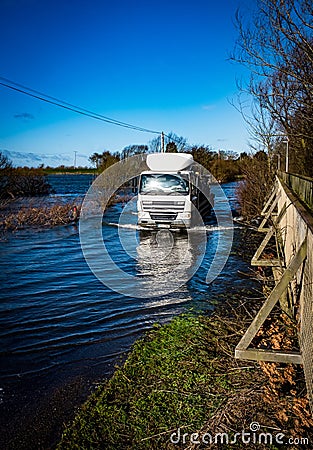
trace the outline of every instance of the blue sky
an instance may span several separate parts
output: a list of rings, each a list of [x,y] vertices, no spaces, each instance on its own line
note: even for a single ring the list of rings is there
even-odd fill
[[[143,1],[71,0],[0,0],[0,76],[68,102],[118,120],[154,130],[174,133],[184,136],[191,144],[206,144],[215,149],[246,151],[248,138],[243,118],[228,101],[237,95],[236,79],[247,75],[240,66],[232,64],[227,60],[233,48],[237,34],[234,24],[235,10],[250,3],[245,0],[172,0]],[[92,152],[105,150],[118,151],[131,144],[144,144],[156,136],[111,125],[64,110],[0,86],[0,150],[6,150],[16,164],[73,164],[75,150],[78,165],[86,165]]]

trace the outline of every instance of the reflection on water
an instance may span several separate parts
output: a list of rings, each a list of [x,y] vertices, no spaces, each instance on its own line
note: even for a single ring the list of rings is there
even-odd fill
[[[136,225],[136,201],[132,200],[125,205],[118,205],[106,211],[102,218],[102,210],[91,217],[86,215],[80,221],[80,240],[84,256],[93,274],[106,286],[120,294],[137,298],[147,298],[168,294],[177,289],[185,283],[192,277],[199,267],[205,254],[206,246],[206,230],[204,226],[198,226],[193,229],[179,233],[165,228],[145,231]],[[107,225],[113,225],[112,229],[109,233]],[[88,211],[89,203],[83,207]]]
[[[181,285],[189,280],[199,267],[204,256],[205,246],[206,241],[203,240],[203,233],[175,233],[165,229],[159,231],[145,232],[139,232],[139,244],[136,249],[137,253],[137,276],[144,277],[141,289],[145,293],[147,297],[160,295],[165,288],[168,291],[174,290]]]

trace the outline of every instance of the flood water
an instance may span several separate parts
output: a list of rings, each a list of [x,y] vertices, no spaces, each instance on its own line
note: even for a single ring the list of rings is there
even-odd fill
[[[127,297],[115,292],[102,284],[89,269],[82,253],[79,236],[79,230],[76,225],[62,226],[51,229],[28,229],[6,235],[0,243],[1,318],[0,380],[1,448],[50,448],[59,438],[63,423],[72,417],[74,408],[84,399],[94,384],[113,373],[114,365],[135,340],[156,322],[165,323],[174,316],[191,307],[204,310],[212,309],[215,298],[223,291],[230,292],[244,282],[238,276],[238,270],[247,271],[249,266],[238,256],[232,252],[223,271],[211,285],[205,283],[205,273],[215,253],[218,238],[223,238],[224,231],[213,222],[206,229],[207,240],[206,251],[200,267],[192,278],[175,291],[165,295],[142,298]],[[124,242],[135,234],[139,250],[145,248],[152,238],[146,233],[142,236],[137,229],[116,226],[124,205],[120,203],[108,209],[103,227],[103,236],[115,261],[128,265],[128,270],[134,273],[140,269],[135,259],[125,257],[122,247],[116,244],[119,234]],[[93,178],[83,175],[80,183],[75,175],[76,188],[69,179],[59,176],[49,179],[59,197],[84,195]],[[229,183],[223,187],[232,207],[236,206],[235,193],[236,183]],[[186,236],[179,234],[175,239],[176,245],[184,249]],[[240,232],[240,228],[235,228],[235,242]]]

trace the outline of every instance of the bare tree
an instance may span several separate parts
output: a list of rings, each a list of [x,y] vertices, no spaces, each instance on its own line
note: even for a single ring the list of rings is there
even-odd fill
[[[105,150],[100,154],[96,152],[89,157],[89,159],[92,163],[96,165],[96,169],[103,170],[110,166],[118,161],[119,161],[120,157],[119,153],[112,153],[109,151]]]
[[[178,152],[182,152],[187,150],[189,146],[188,147],[187,139],[181,136],[179,136],[172,132],[170,132],[167,136],[166,134],[164,138],[165,148],[166,148],[168,144],[173,143],[175,144],[177,153]],[[160,152],[161,150],[161,136],[157,136],[156,138],[152,139],[149,143],[149,151],[155,153]]]
[[[291,170],[313,175],[313,125],[312,120],[313,104],[313,8],[311,0],[258,0],[256,10],[250,22],[246,23],[244,15],[237,13],[236,20],[239,36],[232,59],[247,67],[250,72],[250,79],[248,83],[240,86],[241,92],[249,94],[253,100],[252,114],[246,116],[247,121],[250,126],[253,137],[262,142],[269,152],[274,151],[278,135],[288,135],[291,151]],[[240,110],[244,112],[241,102]],[[278,143],[282,140],[278,136]]]
[[[96,152],[92,154],[89,158],[90,162],[91,162],[95,165],[97,169],[100,167],[102,159],[102,154]]]
[[[269,169],[267,153],[259,151],[252,157],[245,158],[240,161],[240,165],[241,171],[245,176],[244,180],[240,182],[237,189],[237,193],[240,206],[240,212],[246,219],[250,220],[259,217],[264,206],[264,202],[270,191],[273,185],[273,177]]]
[[[121,158],[122,160],[135,155],[147,153],[148,151],[148,146],[143,144],[135,144],[124,147],[124,148],[121,153]]]
[[[7,170],[11,168],[12,168],[12,164],[8,157],[2,152],[0,150],[0,171]]]

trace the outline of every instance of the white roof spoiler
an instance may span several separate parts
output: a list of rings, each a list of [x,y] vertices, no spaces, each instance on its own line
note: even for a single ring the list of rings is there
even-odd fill
[[[154,153],[152,154],[148,154],[146,162],[150,170],[155,171],[165,172],[180,171],[185,169],[191,165],[194,162],[192,154],[182,153]]]

